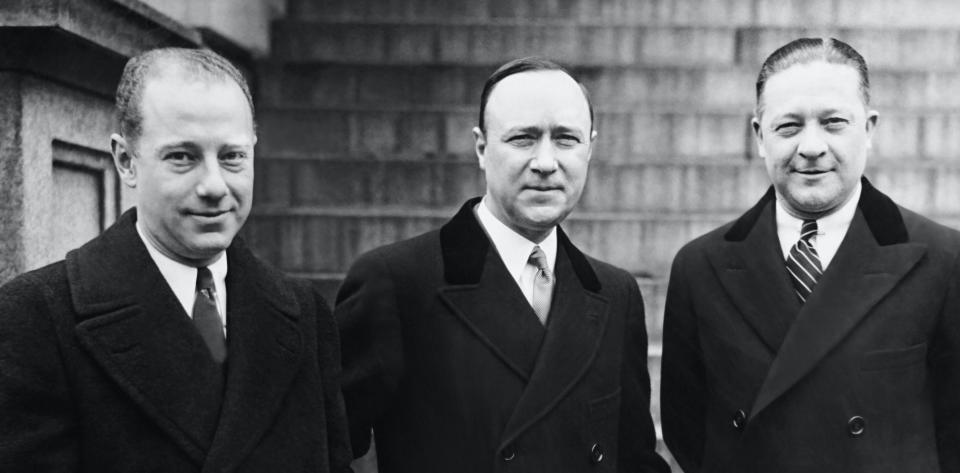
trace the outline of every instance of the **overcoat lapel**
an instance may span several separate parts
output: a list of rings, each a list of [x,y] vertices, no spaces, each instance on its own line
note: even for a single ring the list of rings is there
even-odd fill
[[[734,304],[768,349],[771,357],[777,352],[800,307],[784,264],[777,234],[774,213],[775,201],[772,189],[732,227],[721,244],[708,250],[708,257],[717,278]]]
[[[493,249],[484,231],[473,214],[472,210],[478,199],[467,202],[460,211],[441,231],[441,243],[443,247],[446,279],[449,284],[439,290],[439,296],[455,315],[499,358],[513,371],[526,382],[529,378],[546,331],[498,255]]]
[[[280,283],[282,275],[258,263],[240,241],[236,240],[228,251],[227,302],[227,331],[228,335],[227,384],[219,427],[204,469],[206,471],[230,471],[240,464],[270,426],[280,409],[291,382],[302,365],[303,341],[298,323],[300,308],[292,291]]]
[[[505,428],[500,447],[504,448],[526,429],[549,413],[590,368],[600,346],[608,316],[607,310],[608,300],[594,291],[587,290],[575,273],[571,258],[577,258],[581,264],[588,264],[583,256],[572,245],[558,228],[559,245],[555,272],[557,280],[550,312],[547,333],[531,378],[519,400]]]
[[[440,229],[440,237],[445,279],[449,286],[440,289],[440,297],[478,336],[501,359],[528,384],[514,410],[504,431],[503,444],[507,443],[549,412],[588,370],[599,348],[607,320],[607,300],[600,295],[601,285],[587,258],[573,245],[561,229],[557,228],[558,250],[555,271],[557,279],[546,333],[495,251],[471,210],[481,199],[475,198],[466,202],[454,218]]]
[[[203,341],[150,257],[135,230],[136,211],[131,210],[101,236],[67,255],[66,264],[73,305],[77,313],[76,333],[80,343],[105,372],[147,416],[195,461],[202,463],[214,434],[219,416],[223,386],[222,371],[213,361]]]
[[[858,210],[837,253],[801,310],[785,339],[755,400],[751,415],[755,415],[786,391],[804,376],[866,316],[869,312],[916,264],[926,251],[926,246],[915,243],[905,243],[881,246],[872,234],[862,211]]]

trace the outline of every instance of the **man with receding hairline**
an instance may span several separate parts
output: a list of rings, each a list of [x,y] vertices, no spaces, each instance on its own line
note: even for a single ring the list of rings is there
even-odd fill
[[[441,229],[364,254],[353,264],[338,295],[336,311],[343,340],[344,392],[356,455],[367,451],[373,429],[379,472],[574,472],[597,471],[666,472],[669,468],[655,452],[656,438],[649,410],[650,395],[643,304],[635,279],[627,272],[582,254],[558,227],[581,196],[595,137],[591,105],[583,87],[559,65],[543,59],[525,58],[504,64],[488,80],[482,92],[479,126],[473,129],[476,155],[486,178],[486,195],[469,200]]]
[[[351,455],[344,408],[340,392],[338,335],[331,312],[310,283],[289,279],[257,259],[236,237],[250,211],[253,187],[253,154],[256,141],[251,95],[245,79],[230,62],[208,50],[171,48],[149,51],[129,60],[116,93],[120,132],[111,136],[113,158],[122,182],[136,191],[136,206],[98,237],[67,254],[66,259],[18,277],[0,289],[0,472],[13,472],[348,472]]]
[[[676,256],[670,276],[665,312],[661,399],[664,440],[685,472],[960,472],[960,247],[960,234],[895,204],[862,176],[879,114],[870,108],[867,63],[852,47],[836,39],[801,38],[778,49],[763,64],[757,82],[757,111],[752,122],[758,148],[773,186],[744,216],[687,244]]]

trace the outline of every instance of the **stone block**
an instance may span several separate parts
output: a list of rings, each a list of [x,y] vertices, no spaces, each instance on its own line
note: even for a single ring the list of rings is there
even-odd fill
[[[471,130],[478,125],[478,112],[465,112],[449,113],[445,114],[444,121],[444,129],[445,135],[444,140],[445,148],[448,153],[460,155],[474,155],[474,151],[475,141]]]
[[[397,126],[397,147],[405,152],[411,153],[415,156],[435,156],[441,154],[444,150],[442,144],[444,126],[443,113],[425,112],[416,114],[403,114],[398,117]]]
[[[960,114],[952,113],[943,113],[935,114],[931,113],[923,117],[914,117],[919,129],[907,128],[914,123],[902,126],[903,119],[893,118],[893,125],[885,124],[886,130],[883,136],[885,140],[894,141],[901,139],[912,142],[915,147],[905,149],[904,156],[921,156],[953,162],[960,162],[960,133],[956,133],[960,125]],[[916,136],[922,136],[921,149],[917,147]],[[878,135],[882,128],[878,128]],[[881,121],[885,117],[881,115]]]
[[[836,12],[835,4],[845,2],[833,0],[755,0],[754,5],[755,24],[760,25],[790,26],[803,25],[830,25],[834,23]]]
[[[348,113],[330,110],[261,109],[259,113],[260,117],[258,154],[265,156],[281,154],[296,154],[307,150],[311,152],[343,153],[350,150],[351,137],[350,132],[350,117]]]
[[[938,213],[948,215],[956,215],[960,214],[960,170],[954,166],[949,167],[941,167],[935,168],[930,180],[927,184],[932,188],[932,206]]]
[[[398,141],[398,124],[401,116],[395,112],[358,112],[351,114],[351,120],[352,152],[363,154],[367,153],[380,154],[395,152],[399,150]]]
[[[386,36],[386,62],[395,63],[429,63],[435,60],[434,53],[436,49],[436,28],[429,26],[407,26],[390,28]]]
[[[681,156],[702,156],[706,158],[725,156],[746,156],[748,148],[751,144],[750,135],[749,117],[743,114],[725,114],[719,113],[712,113],[674,115],[672,123],[673,129],[673,136],[672,151]]]
[[[736,30],[731,28],[675,27],[643,27],[638,35],[638,60],[651,64],[734,64],[737,43]]]
[[[917,157],[922,151],[920,147],[920,138],[924,123],[923,117],[915,114],[887,114],[880,117],[874,136],[872,155],[880,157],[893,158]]]
[[[289,205],[293,202],[291,188],[292,181],[296,176],[293,172],[298,172],[289,161],[259,156],[255,159],[254,204],[283,205]]]
[[[919,0],[909,1],[887,0],[844,0],[835,2],[836,23],[845,25],[870,26],[890,28],[897,27],[921,27],[925,28],[954,27],[960,25],[960,4],[950,0]]]

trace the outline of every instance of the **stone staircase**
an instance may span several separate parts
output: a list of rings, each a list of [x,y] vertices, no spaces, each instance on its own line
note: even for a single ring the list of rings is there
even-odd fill
[[[587,253],[626,268],[636,275],[646,299],[654,393],[658,390],[663,297],[671,259],[685,242],[742,213],[769,185],[750,132],[755,77],[764,58],[779,46],[798,36],[835,36],[858,48],[871,67],[873,105],[881,114],[867,175],[901,204],[960,228],[960,93],[960,2],[944,0],[289,0],[287,18],[274,23],[272,55],[258,66],[259,143],[254,214],[243,233],[261,255],[288,272],[320,281],[332,300],[338,284],[351,262],[363,251],[439,227],[467,197],[482,194],[483,181],[474,156],[472,135],[483,80],[502,62],[525,55],[543,55],[567,64],[585,83],[596,103],[599,139],[583,199],[564,227]]]

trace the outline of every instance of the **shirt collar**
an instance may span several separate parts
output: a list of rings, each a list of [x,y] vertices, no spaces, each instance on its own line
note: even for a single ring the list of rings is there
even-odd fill
[[[479,221],[487,234],[508,270],[515,280],[519,281],[532,251],[535,246],[539,245],[546,255],[549,269],[553,273],[557,251],[557,240],[556,227],[553,227],[545,239],[538,244],[527,239],[506,225],[491,213],[488,206],[486,197],[475,207],[475,212]]]
[[[197,268],[178,262],[161,253],[145,235],[139,220],[136,225],[137,232],[158,269],[187,313],[191,314],[196,288]],[[225,279],[228,269],[227,260],[224,256],[225,252],[221,252],[216,261],[207,266],[213,277],[217,291],[218,299],[225,293]]]

